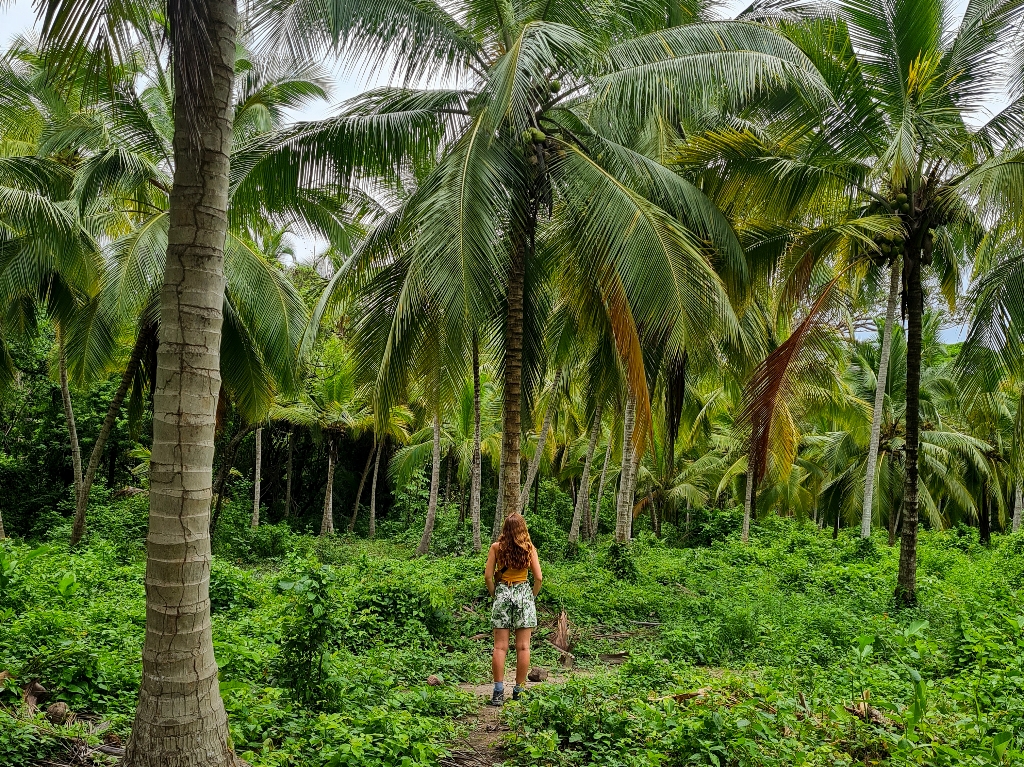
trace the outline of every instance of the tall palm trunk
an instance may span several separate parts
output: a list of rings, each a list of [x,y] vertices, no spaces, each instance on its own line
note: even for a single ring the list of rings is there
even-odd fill
[[[435,524],[440,480],[441,447],[440,442],[441,432],[439,415],[435,414],[433,422],[433,451],[431,481],[428,509],[423,534],[415,552],[415,556],[423,556],[428,552],[433,529]]]
[[[77,507],[81,497],[83,482],[80,444],[78,437],[76,423],[72,405],[67,373],[65,349],[62,334],[58,331],[58,354],[59,382],[66,422],[68,430],[72,459],[74,488]],[[81,539],[80,533],[75,543]]]
[[[147,325],[139,333],[118,387],[110,404],[93,448],[88,465],[83,477],[81,491],[77,497],[76,509],[71,541],[71,546],[76,546],[84,535],[90,490],[103,455],[104,448],[121,409],[124,399],[140,365],[143,355],[149,347],[157,328]]]
[[[362,494],[367,478],[369,475],[372,461],[376,450],[372,446],[368,456],[360,480],[351,518],[347,529],[350,534],[353,533],[357,517]]]
[[[599,401],[595,409],[592,427],[580,483],[580,489],[577,497],[568,539],[570,544],[574,544],[579,536],[581,520],[585,512],[587,524],[589,521],[589,485],[592,460],[600,434],[602,405]]]
[[[0,509],[0,540],[5,540],[6,538],[3,522],[2,509]]]
[[[754,468],[753,455],[748,458],[748,465],[746,473],[746,485],[744,507],[744,513],[742,526],[741,541],[745,543],[749,541],[749,532],[754,496],[754,476],[755,472]]]
[[[603,496],[603,492],[612,450],[612,439],[609,437],[607,444],[605,456],[599,482],[592,522],[590,526],[590,538],[591,542],[595,541],[597,537],[598,531],[601,503]]]
[[[474,332],[472,354],[474,393],[474,437],[471,474],[470,511],[474,552],[479,552],[482,547],[480,523],[481,491],[482,474],[480,388],[479,349],[479,339]]]
[[[371,487],[371,495],[369,515],[369,538],[375,538],[376,509],[376,494],[379,466],[382,450],[383,452],[383,441],[377,446],[374,464],[373,475]]]
[[[256,428],[255,449],[254,495],[254,502],[251,520],[251,527],[255,528],[259,526],[260,520],[261,477],[262,461],[262,427]]]
[[[507,289],[507,305],[503,391],[503,414],[501,467],[502,481],[501,512],[505,514],[520,509],[521,450],[520,445],[522,394],[522,362],[524,315],[524,291],[526,252],[529,233],[523,232],[518,236],[514,235]]]
[[[1014,509],[1012,519],[1012,524],[1011,529],[1012,533],[1016,533],[1020,530],[1022,513],[1022,505],[1024,505],[1024,492],[1022,492],[1022,486],[1018,483],[1015,487]],[[2,521],[0,521],[0,534],[2,534]]]
[[[174,80],[174,180],[169,202],[168,246],[160,308],[161,323],[154,401],[146,580],[147,613],[140,700],[124,760],[125,767],[218,767],[235,764],[213,650],[209,600],[211,483],[220,375],[220,350],[224,286],[223,254],[226,234],[233,107],[232,98],[236,35],[235,0],[208,0],[168,5]]]
[[[899,567],[895,598],[897,606],[912,606],[916,604],[916,575],[919,508],[918,487],[919,478],[918,463],[920,420],[919,406],[921,371],[923,319],[923,293],[919,253],[908,254],[909,266],[906,283],[907,299],[907,345],[905,487]]]
[[[988,494],[982,485],[982,496],[979,511],[979,543],[983,546],[989,547],[991,543],[991,512],[989,506],[989,499]]]
[[[624,413],[622,456],[617,504],[617,513],[615,539],[616,543],[624,543],[629,540],[631,531],[632,503],[630,475],[633,465],[633,434],[635,422],[636,397],[631,390],[628,395]]]
[[[334,533],[333,509],[333,484],[335,471],[336,457],[336,446],[332,436],[329,441],[327,481],[326,486],[320,535],[322,536],[329,535]]]
[[[873,512],[873,497],[885,392],[890,353],[894,329],[896,302],[899,294],[900,264],[899,259],[894,259],[890,274],[890,281],[878,374],[876,385],[868,456],[866,467],[866,474],[861,526],[861,538],[870,538]]]
[[[530,489],[536,479],[546,442],[547,437],[556,404],[558,388],[562,371],[560,367],[555,374],[552,387],[552,394],[547,406],[539,435],[535,453],[529,465],[526,481],[520,496],[520,513],[525,513]]]
[[[295,438],[294,431],[290,430],[288,434],[288,442],[287,463],[286,470],[287,472],[284,517],[289,517],[292,503],[292,485],[293,463],[294,448]]]

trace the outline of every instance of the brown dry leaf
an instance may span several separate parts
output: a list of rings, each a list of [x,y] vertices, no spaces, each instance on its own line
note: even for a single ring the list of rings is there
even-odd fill
[[[559,615],[554,634],[549,641],[554,645],[561,650],[566,651],[570,650],[569,635],[569,624],[566,611],[562,610]]]

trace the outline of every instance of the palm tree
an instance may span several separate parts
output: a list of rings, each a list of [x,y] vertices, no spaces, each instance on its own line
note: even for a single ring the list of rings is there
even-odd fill
[[[982,220],[1014,220],[1021,207],[1020,169],[1024,161],[1018,128],[1020,101],[1016,100],[988,120],[983,114],[1004,62],[1000,50],[1019,22],[1022,10],[1015,4],[970,2],[958,27],[946,31],[945,5],[939,0],[848,0],[839,0],[834,18],[783,26],[816,63],[839,106],[819,117],[795,102],[779,124],[800,125],[801,140],[788,146],[721,130],[713,141],[732,158],[743,157],[731,167],[730,183],[737,188],[749,180],[752,160],[763,188],[752,194],[787,205],[809,200],[829,189],[847,193],[856,205],[891,217],[901,230],[888,240],[890,254],[903,256],[902,282],[908,334],[907,464],[900,561],[894,599],[902,606],[916,603],[916,557],[920,498],[919,494],[920,402],[922,333],[925,302],[923,274],[935,263],[947,302],[955,296],[955,242],[977,238]]]
[[[545,318],[530,314],[545,257],[573,258],[614,313],[615,338],[634,386],[642,434],[650,416],[637,330],[639,322],[652,337],[671,329],[675,343],[729,327],[731,311],[707,259],[713,250],[729,261],[743,260],[728,224],[697,190],[640,151],[656,114],[675,122],[707,98],[736,104],[774,85],[796,79],[813,91],[817,77],[802,53],[778,34],[754,23],[704,22],[672,26],[680,14],[667,14],[664,2],[621,5],[544,4],[514,8],[465,0],[452,4],[428,0],[409,5],[362,0],[348,4],[346,14],[323,16],[311,0],[294,0],[270,35],[288,49],[308,56],[339,39],[349,56],[392,62],[392,77],[401,83],[444,72],[467,86],[453,89],[382,88],[355,99],[341,117],[296,128],[292,141],[256,170],[271,190],[296,158],[315,158],[323,172],[343,183],[369,175],[393,183],[425,167],[434,168],[384,221],[365,249],[366,257],[408,253],[433,301],[472,322],[495,307],[503,312],[502,510],[520,509],[521,405],[535,379],[530,334]]]

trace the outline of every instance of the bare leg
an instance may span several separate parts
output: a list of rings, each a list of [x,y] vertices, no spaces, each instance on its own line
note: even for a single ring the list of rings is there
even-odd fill
[[[531,628],[516,629],[515,636],[516,664],[516,686],[521,687],[525,685],[530,667],[530,644],[532,632]]]
[[[502,683],[504,679],[506,656],[507,656],[509,640],[509,629],[494,629],[494,647],[492,655],[492,668],[493,680],[497,683]]]

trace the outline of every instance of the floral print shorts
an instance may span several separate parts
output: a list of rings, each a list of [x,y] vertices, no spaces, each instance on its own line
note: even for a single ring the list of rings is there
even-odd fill
[[[531,585],[527,582],[510,584],[498,583],[495,592],[491,618],[492,627],[498,629],[516,629],[533,628],[537,627],[537,617],[535,601]]]

